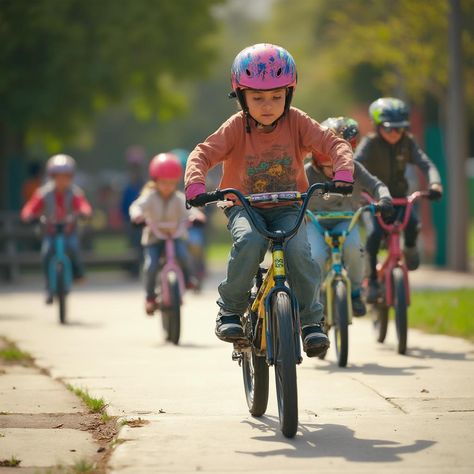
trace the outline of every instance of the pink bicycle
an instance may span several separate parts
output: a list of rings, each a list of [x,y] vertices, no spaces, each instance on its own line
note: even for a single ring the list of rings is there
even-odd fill
[[[160,260],[160,267],[156,290],[156,307],[160,309],[163,329],[166,334],[166,339],[176,345],[179,343],[181,324],[181,307],[186,286],[182,269],[176,259],[175,250],[175,241],[176,236],[172,234],[163,234],[162,230],[168,228],[175,230],[177,224],[173,223],[160,223],[160,231],[157,230],[149,223],[147,223],[155,235],[165,242],[165,251]]]
[[[381,216],[377,215],[378,223],[386,233],[388,253],[383,262],[377,265],[377,270],[379,285],[382,290],[379,299],[373,306],[373,322],[378,342],[383,343],[386,337],[390,308],[394,308],[398,345],[397,349],[399,354],[405,354],[407,347],[408,317],[408,307],[410,303],[410,289],[408,275],[408,269],[405,262],[400,242],[401,235],[408,223],[414,203],[422,197],[429,197],[429,192],[418,191],[405,198],[392,198],[393,206],[400,206],[399,210],[393,223],[389,224],[384,221]],[[369,195],[364,193],[364,198],[371,203],[375,202]],[[406,208],[403,214],[403,207]]]

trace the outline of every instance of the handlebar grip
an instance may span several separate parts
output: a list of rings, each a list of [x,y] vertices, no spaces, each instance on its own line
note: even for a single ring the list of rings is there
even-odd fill
[[[225,196],[223,192],[219,190],[214,190],[216,191],[200,194],[194,198],[186,201],[186,206],[189,210],[190,207],[201,207],[207,204],[222,200],[223,200]]]

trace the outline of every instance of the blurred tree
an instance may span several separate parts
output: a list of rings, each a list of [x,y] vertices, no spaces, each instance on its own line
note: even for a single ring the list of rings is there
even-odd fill
[[[216,53],[211,34],[216,30],[217,23],[210,11],[221,0],[120,0],[85,1],[81,0],[0,0],[0,99],[0,175],[4,180],[0,187],[6,189],[7,173],[4,160],[23,157],[25,140],[41,134],[42,140],[49,140],[51,149],[58,149],[60,141],[96,112],[103,109],[109,104],[128,97],[135,113],[142,118],[148,118],[155,114],[164,118],[173,116],[185,106],[185,100],[174,85],[182,79],[195,77],[206,72]]]

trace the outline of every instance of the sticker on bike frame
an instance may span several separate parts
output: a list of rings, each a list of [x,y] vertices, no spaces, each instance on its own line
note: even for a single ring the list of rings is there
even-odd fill
[[[247,197],[248,201],[252,203],[265,202],[275,202],[291,200],[301,200],[301,193],[293,191],[289,192],[269,193],[263,193],[253,194]]]
[[[277,276],[285,276],[284,256],[284,252],[281,250],[277,250],[273,252],[273,261],[274,275]]]

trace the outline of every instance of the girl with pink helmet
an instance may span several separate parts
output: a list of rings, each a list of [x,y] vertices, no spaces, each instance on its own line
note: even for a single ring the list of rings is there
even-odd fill
[[[208,170],[220,163],[224,163],[220,188],[232,187],[240,189],[244,194],[293,190],[304,192],[308,186],[303,160],[308,153],[321,152],[331,159],[336,186],[350,186],[353,180],[352,150],[348,143],[298,109],[290,106],[297,80],[296,65],[290,53],[280,46],[268,44],[256,44],[245,49],[237,55],[231,68],[232,96],[237,98],[242,110],[231,117],[215,132],[193,150],[188,159],[185,176],[186,200],[193,206],[202,206],[205,189],[205,180]],[[253,227],[245,210],[238,204],[224,210],[233,242],[225,280],[219,286],[218,313],[216,327],[216,337],[229,342],[244,337],[240,317],[246,309],[250,289],[259,264],[264,258],[268,243]],[[312,262],[305,224],[288,243],[286,250],[289,281],[296,294],[299,305],[304,349],[309,357],[317,356],[329,347],[329,340],[321,327],[322,307],[318,300],[320,277],[319,268]],[[279,229],[292,228],[300,206],[295,203],[287,205],[268,205],[257,208],[261,219],[268,228]]]
[[[144,267],[146,296],[145,310],[148,315],[152,315],[157,307],[155,290],[160,258],[164,250],[166,238],[170,235],[174,238],[176,256],[182,268],[188,287],[193,282],[192,271],[189,265],[189,256],[186,242],[187,232],[187,225],[191,214],[185,208],[185,198],[182,192],[177,189],[183,173],[183,169],[178,158],[173,153],[160,153],[151,160],[149,167],[150,182],[146,183],[139,197],[130,205],[129,212],[131,221],[136,224],[146,224],[143,229],[141,241],[144,253]],[[170,228],[170,224],[174,224],[174,228]],[[162,226],[166,223],[166,227]]]

